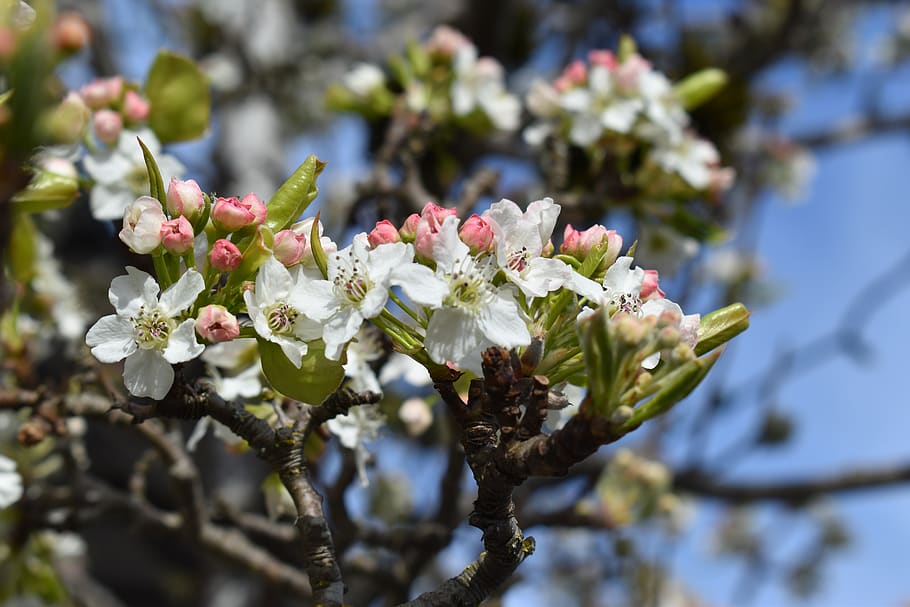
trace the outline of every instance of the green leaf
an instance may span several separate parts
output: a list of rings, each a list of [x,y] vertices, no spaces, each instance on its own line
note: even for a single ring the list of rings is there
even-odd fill
[[[637,53],[637,46],[633,37],[627,34],[623,34],[620,39],[617,54],[617,58],[621,64]]]
[[[319,232],[320,218],[320,213],[317,213],[311,228],[310,240],[311,250],[316,264],[325,278],[327,278],[327,257],[321,243],[321,238]]]
[[[150,102],[149,125],[162,143],[190,140],[199,137],[205,133],[209,125],[211,104],[209,86],[204,74],[192,60],[167,50],[162,50],[158,54],[150,70],[146,81],[145,92]]]
[[[716,68],[706,68],[692,74],[674,86],[674,92],[686,110],[692,110],[713,98],[728,83],[728,77],[724,71]]]
[[[300,369],[296,368],[286,356],[278,345],[260,338],[258,340],[263,372],[273,388],[277,391],[293,399],[312,404],[320,404],[339,387],[344,377],[344,369],[340,362],[327,359],[324,354],[324,343],[320,340],[308,342],[308,352],[302,359]]]
[[[12,216],[12,229],[10,234],[8,263],[14,279],[25,284],[33,278],[35,271],[35,264],[37,249],[37,231],[29,215],[18,213]]]
[[[19,212],[30,213],[37,213],[52,209],[64,208],[70,205],[75,200],[79,193],[78,179],[71,177],[47,171],[39,171],[28,186],[14,195],[12,199],[12,209]]]
[[[137,137],[137,140],[142,150],[144,160],[146,165],[149,182],[149,187],[150,195],[161,203],[163,209],[166,213],[166,190],[163,179],[156,161],[148,148],[141,139]]]
[[[749,327],[749,320],[750,312],[742,303],[735,303],[701,317],[697,343],[694,349],[696,355],[701,355],[725,343]]]
[[[654,396],[635,410],[632,416],[621,428],[626,432],[633,430],[649,419],[666,412],[676,404],[691,393],[704,378],[716,362],[723,351],[717,351],[705,357],[687,362],[659,381],[660,388]]]
[[[600,308],[578,323],[579,340],[584,354],[584,361],[588,378],[588,385],[595,413],[608,416],[617,405],[613,401],[613,393],[617,379],[618,365],[616,346],[612,336],[608,311],[604,308]]]
[[[285,182],[272,197],[267,204],[268,215],[265,223],[274,233],[285,229],[300,217],[318,194],[316,183],[317,178],[322,171],[326,163],[322,162],[314,155],[310,155],[304,161]]]

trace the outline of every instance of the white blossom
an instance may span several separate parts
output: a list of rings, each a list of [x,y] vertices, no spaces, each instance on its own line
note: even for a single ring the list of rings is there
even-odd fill
[[[205,347],[196,341],[194,318],[189,318],[178,323],[178,317],[193,304],[205,287],[203,277],[193,269],[187,270],[178,281],[158,296],[160,288],[155,279],[148,274],[133,267],[126,267],[128,274],[114,278],[109,291],[109,299],[117,314],[102,317],[86,334],[86,344],[92,348],[92,354],[102,363],[115,363],[125,358],[124,381],[129,392],[135,396],[163,399],[170,389],[174,378],[173,364],[190,360],[200,355]]]
[[[0,509],[6,508],[20,499],[23,492],[22,479],[16,468],[16,462],[0,453]]]
[[[454,60],[455,79],[451,87],[452,107],[455,114],[459,116],[466,116],[478,108],[489,118],[495,128],[507,131],[514,131],[519,125],[521,107],[517,98],[507,92],[505,86],[502,66],[494,59],[487,57],[478,59],[476,47],[468,45],[457,50]]]
[[[124,129],[120,135],[117,146],[111,149],[100,150],[87,155],[84,159],[84,166],[90,177],[95,181],[90,196],[90,205],[93,216],[100,220],[110,220],[122,218],[128,205],[140,196],[149,194],[148,175],[142,151],[137,141],[138,136],[156,159],[164,184],[169,183],[171,177],[180,177],[185,167],[173,156],[160,154],[160,142],[150,129],[132,131]]]
[[[385,417],[372,405],[352,406],[346,415],[341,415],[329,420],[326,425],[331,433],[337,436],[344,447],[355,450],[356,461],[359,479],[362,486],[367,486],[369,482],[366,473],[366,464],[369,457],[369,453],[364,443],[376,439],[379,430],[385,425]]]

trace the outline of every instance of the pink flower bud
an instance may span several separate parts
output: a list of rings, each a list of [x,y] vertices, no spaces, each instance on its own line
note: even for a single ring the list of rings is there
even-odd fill
[[[101,141],[109,145],[116,144],[123,127],[123,120],[119,113],[108,109],[102,109],[95,113],[93,119],[93,124],[96,136]]]
[[[406,219],[399,231],[399,234],[403,242],[410,243],[414,242],[416,235],[416,231],[420,216],[417,214],[412,214],[406,218]]]
[[[60,50],[66,53],[73,53],[77,52],[87,45],[91,38],[91,31],[89,26],[85,19],[77,13],[73,12],[67,12],[59,15],[52,28],[52,36],[53,44]]]
[[[104,79],[97,79],[83,86],[80,90],[80,94],[87,105],[93,109],[102,109],[120,98],[123,87],[123,81],[122,77],[115,77]]]
[[[291,266],[300,263],[303,259],[307,251],[307,237],[303,234],[298,234],[289,228],[278,232],[274,236],[273,249],[273,253],[276,259],[286,266]]]
[[[192,227],[188,220],[184,216],[180,216],[175,219],[163,222],[160,232],[161,234],[161,243],[165,250],[176,255],[182,255],[188,251],[192,250],[194,241],[194,235]]]
[[[254,225],[256,219],[256,215],[236,197],[225,198],[223,197],[218,197],[213,205],[211,215],[214,225],[220,230],[227,232],[233,232],[250,225]]]
[[[142,97],[133,90],[128,90],[125,94],[124,98],[123,109],[124,114],[127,120],[131,122],[138,122],[145,121],[148,117],[150,110],[150,102]]]
[[[119,238],[134,252],[142,254],[152,253],[161,243],[161,227],[166,219],[159,201],[149,196],[142,196],[126,209],[123,219],[123,227],[119,234]]]
[[[640,292],[640,297],[642,301],[653,299],[661,299],[665,297],[665,293],[660,289],[659,285],[658,272],[655,270],[645,270],[645,274],[643,280]]]
[[[205,201],[203,192],[195,180],[179,180],[172,177],[168,187],[166,200],[168,212],[172,217],[183,216],[192,222],[199,218],[205,207]]]
[[[253,224],[258,226],[265,222],[267,215],[267,208],[263,201],[254,194],[250,193],[241,200],[241,204],[247,208],[254,216],[254,220]]]
[[[368,235],[368,239],[370,246],[374,248],[382,244],[386,244],[400,242],[402,239],[398,231],[389,220],[380,220],[375,226]]]
[[[307,238],[302,260],[300,262],[303,266],[310,269],[314,269],[318,267],[311,247],[310,237],[315,219],[314,217],[310,217],[292,225],[290,229],[299,235],[303,235]],[[324,228],[321,221],[317,224],[317,232],[319,236],[319,242],[325,254],[330,255],[337,252],[337,244],[333,242],[330,238],[323,236]]]
[[[195,325],[196,332],[204,339],[214,343],[230,341],[237,338],[240,332],[239,324],[235,316],[224,307],[219,305],[210,304],[201,309],[198,314]]]
[[[560,252],[582,261],[588,256],[595,247],[608,243],[605,255],[599,268],[605,269],[611,265],[617,258],[623,242],[622,236],[614,230],[607,230],[603,225],[595,225],[583,231],[576,230],[570,225],[566,225],[563,243],[560,248]]]
[[[433,260],[433,247],[443,221],[448,216],[455,216],[457,211],[453,208],[445,208],[428,201],[423,209],[419,220],[416,227],[415,243],[416,254],[426,260]]]
[[[614,54],[608,50],[591,50],[588,55],[589,62],[593,65],[598,65],[613,71],[617,66],[617,62]]]
[[[493,249],[494,234],[492,226],[489,222],[479,215],[473,213],[464,223],[461,227],[459,232],[460,238],[470,249],[473,255],[489,252]]]
[[[554,87],[561,92],[584,84],[587,79],[587,68],[583,61],[579,60],[575,60],[567,66],[554,83]]]
[[[210,256],[210,262],[212,267],[218,271],[222,272],[235,270],[240,264],[242,260],[242,254],[236,245],[226,239],[219,239],[214,244]]]
[[[626,59],[622,64],[618,65],[615,71],[616,80],[621,90],[626,91],[634,91],[638,89],[640,76],[651,70],[651,64],[640,55],[634,54]]]

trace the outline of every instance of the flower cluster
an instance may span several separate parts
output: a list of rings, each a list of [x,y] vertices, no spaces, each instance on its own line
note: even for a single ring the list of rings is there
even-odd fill
[[[329,102],[335,109],[352,110],[370,117],[388,115],[397,107],[403,107],[412,113],[429,115],[436,124],[454,123],[479,133],[485,133],[491,130],[514,131],[519,125],[521,106],[518,98],[507,92],[502,64],[490,57],[478,57],[477,47],[461,33],[447,26],[439,26],[424,43],[410,45],[405,57],[393,58],[390,67],[397,82],[390,86],[383,71],[372,64],[358,64],[346,75],[342,85],[329,90]]]
[[[661,173],[677,176],[688,191],[722,191],[731,185],[732,173],[719,167],[720,156],[713,144],[696,136],[689,128],[689,117],[680,94],[665,75],[653,69],[648,61],[633,52],[620,59],[608,50],[596,50],[589,54],[588,62],[577,60],[570,64],[554,82],[534,80],[526,100],[529,110],[537,120],[524,131],[524,138],[531,146],[542,146],[548,138],[561,138],[585,150],[595,158],[602,158],[606,155],[628,159],[643,152],[644,157],[635,182],[648,183]]]

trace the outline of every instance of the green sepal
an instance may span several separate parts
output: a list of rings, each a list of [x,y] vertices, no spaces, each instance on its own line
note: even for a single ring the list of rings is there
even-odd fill
[[[569,255],[563,254],[557,254],[553,255],[553,259],[559,260],[574,268],[572,269],[578,270],[582,264],[579,260]]]
[[[273,253],[272,249],[274,237],[273,233],[266,225],[260,225],[250,237],[239,242],[238,247],[242,252],[242,260],[239,266],[230,273],[226,286],[228,290],[239,287],[242,282],[252,276],[259,268]]]
[[[23,213],[15,213],[12,218],[12,226],[9,243],[8,263],[14,280],[27,284],[34,276],[37,251],[37,231],[33,222],[29,216]]]
[[[322,171],[326,163],[322,162],[314,155],[310,155],[304,161],[284,183],[272,197],[267,204],[268,215],[265,223],[274,233],[285,229],[300,217],[318,194],[317,178]]]
[[[309,234],[311,250],[316,264],[325,279],[328,277],[327,270],[327,256],[322,246],[319,231],[320,219],[320,214],[318,211],[311,226],[311,233]]]
[[[344,377],[344,369],[340,362],[327,359],[324,353],[325,346],[322,340],[308,342],[308,352],[302,358],[300,368],[295,367],[277,344],[258,337],[259,348],[263,373],[275,390],[293,399],[312,404],[320,404],[339,387]]]
[[[150,195],[159,201],[165,213],[167,212],[166,201],[166,190],[163,179],[156,161],[149,149],[139,137],[136,138],[142,150],[144,160],[146,165],[149,182],[149,187]]]
[[[191,140],[204,135],[209,125],[211,105],[209,86],[205,75],[191,59],[167,50],[162,50],[157,55],[146,80],[145,93],[150,102],[149,125],[162,143]]]
[[[37,213],[52,209],[67,208],[77,197],[79,193],[78,179],[39,169],[35,176],[27,187],[15,194],[12,199],[11,206],[14,212]]]
[[[698,333],[698,340],[694,349],[696,355],[702,355],[725,343],[749,327],[749,318],[751,313],[742,303],[735,303],[701,317]]]
[[[723,70],[716,68],[706,68],[688,76],[674,86],[674,92],[686,110],[694,109],[711,99],[726,86],[728,79],[727,75]]]
[[[721,350],[699,359],[695,359],[683,364],[658,382],[660,388],[652,398],[634,410],[632,417],[622,425],[622,429],[626,432],[633,430],[649,419],[664,413],[670,409],[677,403],[690,394],[705,377],[722,353]]]
[[[192,226],[195,234],[199,234],[205,230],[209,220],[212,206],[211,197],[207,194],[203,193],[204,205],[202,212],[197,219],[193,222]]]
[[[414,74],[418,77],[424,77],[429,74],[431,63],[429,55],[422,45],[412,40],[408,42],[406,53]]]

